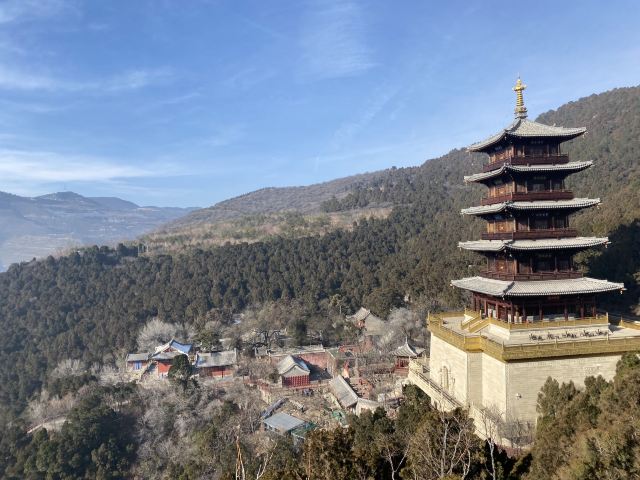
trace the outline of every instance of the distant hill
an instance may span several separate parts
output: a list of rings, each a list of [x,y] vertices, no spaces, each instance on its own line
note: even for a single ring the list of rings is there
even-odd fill
[[[346,195],[356,187],[368,184],[372,181],[385,175],[386,170],[376,172],[360,174],[308,186],[273,188],[265,188],[220,202],[210,207],[197,210],[167,226],[167,228],[180,228],[196,224],[217,222],[223,220],[232,220],[244,216],[289,211],[308,213],[320,211],[322,203],[334,197],[342,197]]]
[[[368,185],[387,176],[391,169],[369,173],[365,173],[307,186],[265,188],[222,201],[210,207],[196,210],[144,236],[143,240],[152,251],[180,250],[190,247],[209,247],[226,243],[253,242],[276,236],[294,237],[321,234],[340,228],[350,228],[355,220],[364,217],[384,218],[391,212],[391,204],[368,205],[365,209],[352,209],[348,212],[328,212],[324,207],[332,202],[338,201],[357,189]]]
[[[72,246],[92,244],[112,244],[119,241],[132,239],[161,225],[189,213],[192,209],[148,207],[141,207],[131,202],[113,197],[85,197],[72,192],[59,192],[31,198],[0,192],[0,270],[12,263],[42,257]]]

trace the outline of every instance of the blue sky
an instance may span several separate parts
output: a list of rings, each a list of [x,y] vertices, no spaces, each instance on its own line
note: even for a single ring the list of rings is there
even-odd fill
[[[411,166],[487,136],[511,121],[514,99],[512,88],[518,72],[529,87],[524,97],[531,116],[592,93],[640,83],[640,6],[637,1],[465,1],[276,1],[120,0],[98,1],[62,0],[0,0],[0,190],[27,196],[69,189],[85,195],[115,195],[146,205],[203,206],[262,187],[310,184],[343,176],[395,166]]]

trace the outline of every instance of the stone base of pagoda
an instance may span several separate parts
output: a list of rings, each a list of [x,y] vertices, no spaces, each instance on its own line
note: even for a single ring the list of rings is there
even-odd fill
[[[619,325],[609,325],[607,316],[571,321],[541,322],[533,324],[508,324],[495,319],[483,318],[476,312],[447,312],[429,315],[428,326],[431,336],[429,363],[411,361],[408,380],[426,393],[437,408],[447,410],[461,406],[468,409],[478,429],[487,424],[487,415],[497,415],[497,431],[503,432],[506,446],[525,445],[530,441],[529,434],[533,433],[538,414],[536,409],[539,391],[550,376],[561,383],[573,382],[578,388],[584,387],[586,376],[601,376],[607,380],[614,378],[617,363],[625,352],[636,352],[640,350],[640,324],[622,320]]]

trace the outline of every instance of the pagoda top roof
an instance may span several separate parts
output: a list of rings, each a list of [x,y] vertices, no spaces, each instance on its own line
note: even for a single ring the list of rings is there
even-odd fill
[[[570,128],[551,126],[523,118],[516,118],[512,124],[495,134],[480,142],[474,143],[466,149],[471,152],[482,152],[503,141],[509,138],[521,139],[544,138],[556,138],[565,141],[578,137],[586,132],[586,127]]]
[[[593,165],[593,161],[578,161],[576,162],[570,162],[562,164],[519,165],[515,165],[507,164],[503,165],[499,168],[487,172],[483,172],[464,177],[464,182],[479,182],[500,176],[506,172],[524,173],[545,172],[550,172],[548,171],[574,173],[587,169]]]
[[[578,198],[568,200],[550,200],[528,201],[511,201],[472,207],[460,210],[462,214],[471,215],[482,215],[498,213],[508,210],[517,210],[515,211],[532,210],[563,209],[577,209],[589,207],[596,205],[600,203],[600,199]]]
[[[499,252],[504,250],[521,251],[543,250],[566,249],[577,249],[588,248],[609,243],[608,237],[574,237],[572,238],[546,239],[532,240],[484,240],[461,242],[457,243],[459,247],[468,250],[482,252]]]
[[[625,289],[624,284],[611,282],[587,277],[573,279],[529,281],[506,281],[487,278],[478,276],[451,281],[452,285],[459,288],[498,297],[517,297],[584,294],[589,293],[601,293]]]

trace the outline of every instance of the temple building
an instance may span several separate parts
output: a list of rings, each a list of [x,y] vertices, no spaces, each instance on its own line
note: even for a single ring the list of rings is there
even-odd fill
[[[451,285],[471,292],[471,310],[429,316],[431,346],[429,359],[411,361],[408,379],[425,391],[440,408],[467,407],[481,434],[489,416],[505,442],[526,443],[524,432],[535,426],[537,395],[548,377],[582,386],[586,376],[599,375],[611,380],[617,362],[623,352],[640,350],[640,324],[622,321],[617,325],[610,324],[608,314],[597,311],[597,300],[600,295],[624,290],[623,284],[583,276],[574,265],[573,256],[582,250],[607,245],[608,238],[584,237],[571,227],[570,218],[573,213],[600,204],[600,199],[578,198],[566,186],[566,177],[592,167],[590,160],[570,160],[560,145],[584,134],[586,129],[551,126],[528,120],[523,95],[524,86],[519,78],[514,89],[516,93],[515,121],[500,132],[481,142],[471,145],[467,150],[488,154],[488,161],[481,172],[465,177],[465,181],[486,185],[488,192],[479,205],[462,210],[462,214],[479,217],[487,223],[481,239],[461,242],[458,247],[483,255],[486,260],[484,270],[476,276],[453,280]]]

